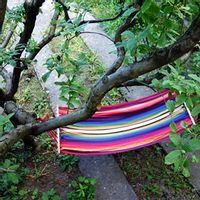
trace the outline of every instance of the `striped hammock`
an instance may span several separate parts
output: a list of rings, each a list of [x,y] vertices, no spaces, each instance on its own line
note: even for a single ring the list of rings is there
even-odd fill
[[[190,126],[195,123],[186,105],[180,105],[176,107],[173,113],[170,113],[165,104],[168,99],[175,100],[175,93],[171,97],[169,94],[169,90],[164,90],[164,91],[156,93],[150,96],[128,102],[107,106],[103,106],[89,119],[64,127],[60,128],[56,131],[50,131],[49,134],[56,141],[59,153],[65,154],[84,155],[99,155],[110,154],[128,151],[152,145],[168,139],[169,134],[171,131],[169,124],[173,122],[176,123],[177,129],[177,134],[183,133],[184,129],[180,126],[181,121],[185,121]],[[64,107],[59,107],[59,115],[63,115],[67,114],[69,110]]]

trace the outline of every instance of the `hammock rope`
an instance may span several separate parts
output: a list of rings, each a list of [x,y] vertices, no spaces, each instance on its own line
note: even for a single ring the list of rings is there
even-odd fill
[[[181,121],[185,121],[190,128],[195,123],[188,109],[184,104],[176,106],[174,112],[170,113],[166,106],[166,102],[169,100],[175,101],[176,96],[175,94],[169,95],[169,90],[163,90],[147,97],[127,102],[107,106],[103,106],[90,118],[74,124],[59,128],[57,131],[50,131],[49,134],[57,143],[58,152],[62,154],[87,155],[98,155],[111,154],[123,152],[141,148],[155,144],[168,139],[171,131],[170,127],[170,123],[174,122],[177,127],[177,134],[181,133],[185,130],[181,126]],[[69,113],[69,109],[65,107],[58,107],[59,115],[64,115]]]

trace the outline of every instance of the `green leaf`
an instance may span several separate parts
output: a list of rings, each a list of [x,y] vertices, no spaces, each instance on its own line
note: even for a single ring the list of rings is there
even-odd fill
[[[166,106],[170,112],[170,113],[174,113],[173,112],[175,108],[175,102],[171,100],[169,100],[166,102]]]
[[[200,83],[200,77],[199,77],[195,74],[189,74],[189,77],[196,81]]]
[[[42,79],[45,83],[49,77],[51,73],[51,71],[50,71],[46,73],[42,76]]]
[[[171,152],[165,157],[165,164],[170,165],[176,162],[177,159],[181,159],[180,158],[182,154],[181,150],[175,150]]]
[[[177,131],[176,122],[175,124],[174,122],[170,124],[170,127],[173,133],[176,133]]]
[[[200,112],[200,104],[196,105],[192,110],[192,114],[193,116],[197,116]]]
[[[59,77],[63,74],[64,74],[64,66],[61,64],[57,64],[55,69],[58,74],[58,78]]]
[[[190,173],[188,168],[186,167],[184,167],[182,171],[183,175],[186,177],[190,177]]]
[[[12,182],[14,184],[18,184],[19,183],[19,179],[17,175],[18,174],[12,173],[8,173],[7,176],[8,180]]]
[[[196,151],[200,150],[200,139],[194,139],[196,138],[189,140],[188,144],[192,151]]]
[[[188,127],[188,126],[187,122],[183,121],[182,120],[180,124],[182,128],[187,129]]]
[[[159,89],[161,86],[161,84],[159,80],[155,79],[153,79],[152,82],[153,86]]]
[[[187,97],[184,93],[183,94],[177,95],[176,100],[178,104],[182,104],[186,101]]]
[[[152,3],[152,1],[150,0],[145,0],[145,1],[142,6],[141,9],[142,14],[143,13],[147,11],[150,7]]]
[[[195,163],[199,163],[200,162],[199,158],[195,155],[192,155],[192,162]]]
[[[180,146],[181,144],[181,137],[178,135],[174,133],[171,133],[169,136],[171,142],[176,146]]]

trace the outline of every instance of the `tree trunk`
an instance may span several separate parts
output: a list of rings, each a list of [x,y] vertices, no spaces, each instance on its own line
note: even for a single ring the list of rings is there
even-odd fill
[[[7,0],[0,0],[0,35],[1,33],[4,21],[6,10],[7,4]]]

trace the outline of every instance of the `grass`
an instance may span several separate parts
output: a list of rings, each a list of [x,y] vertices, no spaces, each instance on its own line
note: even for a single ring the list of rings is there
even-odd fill
[[[38,116],[36,117],[43,117],[48,114],[52,116],[52,112],[49,105],[47,93],[42,89],[37,77],[33,69],[31,68],[30,68],[24,73],[23,78],[20,83],[19,89],[16,95],[16,97],[17,103],[23,107],[23,109],[29,112],[34,113]]]

